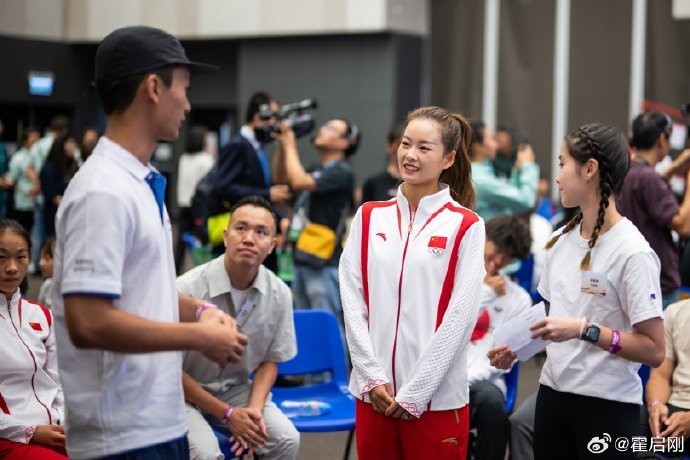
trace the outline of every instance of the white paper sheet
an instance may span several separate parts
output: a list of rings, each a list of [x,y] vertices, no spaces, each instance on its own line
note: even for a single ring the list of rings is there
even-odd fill
[[[502,324],[494,331],[494,342],[495,346],[506,345],[513,351],[517,353],[519,361],[525,361],[537,353],[552,342],[540,338],[536,339],[530,338],[533,332],[529,329],[533,324],[546,316],[545,303],[541,302],[532,307],[523,311]]]

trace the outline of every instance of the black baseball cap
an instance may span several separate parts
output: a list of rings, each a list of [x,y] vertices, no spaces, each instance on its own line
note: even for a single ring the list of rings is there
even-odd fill
[[[147,26],[130,26],[118,29],[107,35],[101,42],[97,48],[95,62],[95,82],[97,86],[118,81],[132,76],[141,74],[172,65],[187,65],[193,75],[218,70],[218,66],[190,61],[178,39],[172,35],[160,29]]]

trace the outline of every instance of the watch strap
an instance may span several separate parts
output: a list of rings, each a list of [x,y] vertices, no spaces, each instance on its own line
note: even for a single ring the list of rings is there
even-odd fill
[[[610,345],[608,349],[609,352],[613,354],[617,353],[621,350],[620,339],[621,338],[620,333],[618,330],[612,329],[612,337]]]

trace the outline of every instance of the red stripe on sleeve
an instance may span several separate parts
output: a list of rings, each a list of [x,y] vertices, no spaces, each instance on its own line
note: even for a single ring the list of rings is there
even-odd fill
[[[362,285],[365,303],[367,308],[367,313],[369,310],[369,291],[368,268],[368,252],[371,217],[372,211],[376,208],[396,205],[396,201],[387,201],[383,202],[373,201],[371,202],[367,202],[362,205],[362,232],[360,262],[361,260]]]
[[[10,414],[9,408],[8,407],[3,397],[2,398],[2,394],[0,394],[0,410],[2,410],[2,412],[8,415]]]
[[[456,269],[459,257],[459,247],[463,238],[470,226],[478,221],[478,216],[474,213],[464,208],[454,206],[449,203],[445,207],[452,211],[458,212],[462,214],[462,221],[454,241],[451,257],[443,284],[437,312],[436,330],[440,327],[449,304],[454,285]]]
[[[49,329],[52,325],[52,314],[50,310],[46,307],[42,305],[39,304],[39,305],[45,316],[48,324]]]

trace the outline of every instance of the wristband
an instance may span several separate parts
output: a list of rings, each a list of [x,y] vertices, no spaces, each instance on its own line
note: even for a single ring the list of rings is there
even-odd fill
[[[231,416],[234,410],[234,408],[232,405],[228,405],[228,407],[225,412],[223,417],[222,420],[223,423],[227,423]]]
[[[587,321],[586,315],[581,318],[581,323],[578,336],[580,339],[583,337],[584,331]]]
[[[610,345],[608,349],[609,352],[613,354],[617,353],[621,350],[620,341],[620,333],[618,330],[612,329],[612,337]]]
[[[658,400],[655,400],[650,403],[649,403],[647,407],[649,412],[650,411],[657,405],[662,404],[666,404]]]
[[[200,305],[199,305],[196,310],[196,320],[199,321],[201,315],[206,309],[213,308],[217,309],[219,308],[215,305],[210,303],[204,303]]]

